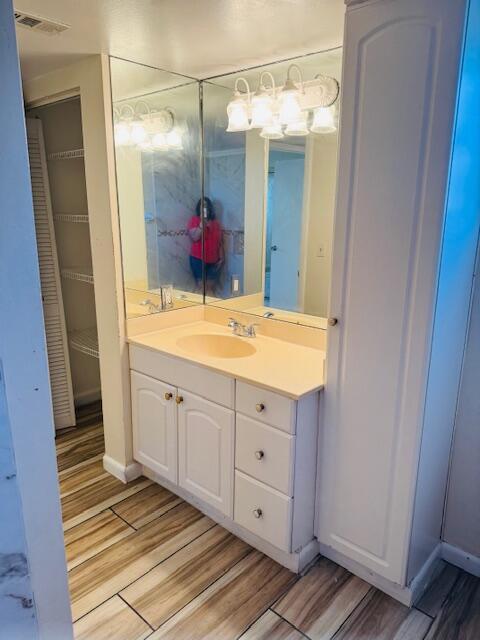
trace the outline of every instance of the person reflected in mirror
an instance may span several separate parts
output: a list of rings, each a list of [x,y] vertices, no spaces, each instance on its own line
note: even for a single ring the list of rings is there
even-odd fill
[[[225,259],[223,240],[223,230],[216,217],[214,206],[210,198],[206,197],[196,202],[195,213],[188,222],[187,229],[191,244],[189,260],[197,291],[201,291],[202,281],[202,269],[204,264],[205,269],[206,295],[215,296],[221,272]],[[204,255],[202,260],[202,230],[204,235]]]

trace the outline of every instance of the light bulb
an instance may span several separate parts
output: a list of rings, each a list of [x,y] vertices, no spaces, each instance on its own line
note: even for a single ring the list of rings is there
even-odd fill
[[[284,137],[284,135],[282,131],[282,127],[279,121],[278,117],[273,116],[272,123],[264,127],[260,133],[260,136],[266,139],[280,139]]]
[[[130,128],[126,122],[120,122],[115,124],[114,129],[114,134],[115,144],[118,146],[127,146],[130,142]]]
[[[251,128],[263,128],[273,124],[273,110],[274,102],[271,96],[266,93],[260,93],[253,96],[251,104],[252,114]]]
[[[227,132],[236,132],[245,131],[250,128],[248,113],[248,105],[245,99],[240,96],[240,94],[236,95],[236,97],[229,103],[227,107],[228,123]]]
[[[287,125],[299,121],[301,118],[302,114],[299,102],[299,94],[298,90],[291,90],[287,91],[282,91],[279,98],[280,106],[279,115],[280,123],[283,125]]]
[[[300,112],[300,116],[297,120],[293,122],[288,124],[285,130],[285,134],[291,136],[306,136],[308,133],[307,121],[307,117],[305,112]]]
[[[133,143],[138,145],[145,141],[147,137],[147,133],[145,128],[138,120],[132,124],[131,129],[130,135]]]
[[[314,115],[312,125],[310,129],[313,133],[319,133],[323,134],[335,132],[337,128],[335,123],[334,112],[334,107],[317,107],[314,111]]]
[[[178,130],[172,129],[166,136],[166,143],[169,148],[179,150],[183,148],[181,135]]]

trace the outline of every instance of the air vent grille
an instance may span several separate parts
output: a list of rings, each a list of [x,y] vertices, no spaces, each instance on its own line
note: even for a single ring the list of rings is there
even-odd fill
[[[42,32],[51,35],[58,34],[70,28],[70,26],[66,24],[50,20],[37,16],[16,11],[15,14],[15,20],[18,25],[28,29]]]

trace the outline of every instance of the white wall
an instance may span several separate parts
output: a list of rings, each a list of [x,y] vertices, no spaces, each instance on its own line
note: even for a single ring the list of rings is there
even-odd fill
[[[480,101],[480,84],[477,79],[480,65],[480,0],[474,0],[470,7],[459,93],[456,124],[453,143],[449,185],[435,316],[432,350],[428,382],[418,481],[417,486],[408,573],[408,579],[413,578],[440,541],[449,459],[470,304],[472,280],[480,221],[480,129],[478,125],[478,105]],[[478,514],[480,518],[480,506],[477,495]],[[465,462],[459,462],[462,468]],[[480,456],[477,461],[480,467]]]
[[[12,5],[10,0],[0,1],[0,76],[2,80],[2,98],[0,102],[0,136],[2,140],[0,158],[0,191],[2,198],[0,215],[0,524],[0,635],[9,640],[70,640],[72,633],[54,443],[54,431],[36,245],[22,97],[16,47]]]

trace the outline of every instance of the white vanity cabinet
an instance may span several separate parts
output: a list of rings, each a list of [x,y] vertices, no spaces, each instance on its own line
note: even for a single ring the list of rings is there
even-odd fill
[[[203,367],[130,344],[134,457],[142,465],[145,474],[191,502],[225,527],[291,569],[298,571],[316,555],[318,546],[314,538],[314,520],[317,450],[319,392],[314,392],[297,400],[251,384],[230,378]]]

